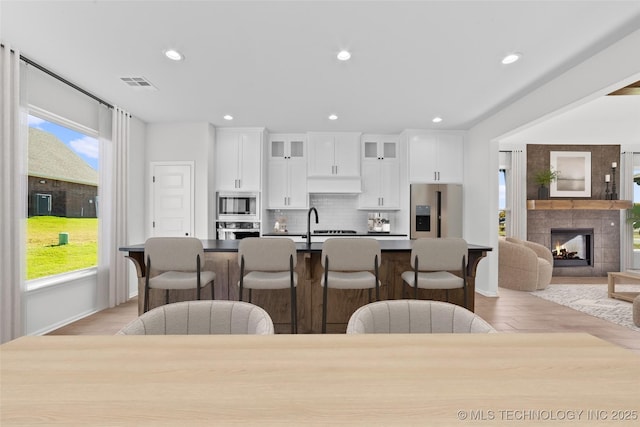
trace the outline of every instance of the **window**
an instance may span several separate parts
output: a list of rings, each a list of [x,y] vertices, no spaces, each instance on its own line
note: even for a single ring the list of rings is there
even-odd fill
[[[499,203],[498,207],[499,235],[504,237],[506,234],[506,219],[507,215],[506,202],[506,169],[499,169],[499,186],[498,199]]]
[[[28,180],[27,251],[26,260],[27,280],[36,279],[97,266],[98,230],[98,171],[99,149],[97,136],[91,131],[62,119],[56,120],[44,114],[29,115]]]
[[[633,204],[632,213],[633,217],[640,219],[640,154],[633,154],[634,164],[634,169],[633,174],[634,178],[633,193]],[[634,252],[640,251],[640,221],[634,221],[633,226],[633,242]],[[636,261],[638,257],[634,256],[634,268],[640,268],[640,260]]]

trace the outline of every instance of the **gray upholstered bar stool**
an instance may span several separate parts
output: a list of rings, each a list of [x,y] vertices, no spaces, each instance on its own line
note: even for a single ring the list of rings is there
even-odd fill
[[[251,289],[265,290],[284,289],[290,288],[291,297],[291,333],[297,333],[297,303],[296,291],[298,275],[294,270],[297,262],[297,254],[295,244],[290,238],[263,238],[254,237],[242,239],[239,244],[238,255],[238,261],[240,266],[239,295],[239,300],[243,299],[243,288],[249,289],[249,302],[251,302]]]
[[[486,333],[495,332],[494,328],[477,315],[463,307],[457,305],[439,301],[421,300],[403,300],[379,301],[365,305],[354,312],[349,321],[346,334],[378,333]]]
[[[467,285],[466,262],[468,251],[467,242],[461,238],[422,238],[414,241],[411,254],[411,263],[412,271],[406,271],[402,273],[403,285],[402,294],[404,299],[405,291],[405,283],[414,289],[414,298],[417,298],[417,289],[441,289],[446,290],[448,300],[448,290],[463,288],[465,307],[467,303]],[[457,271],[459,275],[451,273]]]
[[[369,289],[369,302],[371,302],[371,288],[376,290],[376,300],[379,300],[379,290],[380,284],[378,271],[381,260],[381,249],[378,241],[371,238],[330,238],[323,243],[321,263],[324,269],[324,273],[321,282],[323,290],[322,333],[326,333],[327,313],[327,296],[328,288],[341,289]]]
[[[144,312],[149,311],[149,289],[165,289],[165,303],[169,304],[169,289],[179,290],[190,289],[197,289],[197,299],[201,299],[201,288],[211,283],[211,299],[214,300],[214,288],[215,272],[200,269],[204,259],[204,251],[202,243],[199,239],[192,237],[154,237],[146,240],[144,248],[146,261],[146,271],[144,305]]]

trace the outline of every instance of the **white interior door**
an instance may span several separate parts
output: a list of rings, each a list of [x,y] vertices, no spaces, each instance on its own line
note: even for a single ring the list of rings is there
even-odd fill
[[[194,236],[194,217],[193,171],[194,167],[193,162],[167,162],[159,163],[151,163],[152,178],[152,236],[157,237],[169,237]]]

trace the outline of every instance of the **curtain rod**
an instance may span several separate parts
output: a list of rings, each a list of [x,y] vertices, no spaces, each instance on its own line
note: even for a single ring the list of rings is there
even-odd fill
[[[78,91],[104,105],[109,108],[114,108],[114,106],[82,88],[50,70],[30,59],[21,54],[19,59],[54,78]],[[5,46],[4,44],[0,44],[0,46],[4,48]],[[15,52],[12,48],[10,52]]]
[[[114,108],[113,105],[105,101],[93,94],[85,90],[73,83],[41,65],[22,55],[20,55],[20,59],[24,61],[28,64],[49,75],[54,78],[78,91],[102,104],[109,108]]]

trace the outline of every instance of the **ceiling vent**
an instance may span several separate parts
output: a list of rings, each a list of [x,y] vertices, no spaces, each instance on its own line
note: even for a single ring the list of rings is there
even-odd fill
[[[154,90],[158,89],[150,83],[146,78],[142,77],[121,77],[120,79],[127,85],[134,88],[139,89]]]

